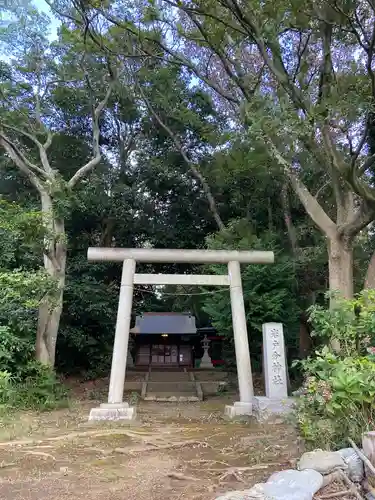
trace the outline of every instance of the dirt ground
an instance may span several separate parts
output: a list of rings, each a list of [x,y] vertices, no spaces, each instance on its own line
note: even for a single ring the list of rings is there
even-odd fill
[[[92,500],[166,500],[211,500],[221,493],[233,489],[242,489],[265,479],[274,471],[290,467],[299,453],[296,437],[292,429],[284,425],[259,425],[253,422],[243,423],[229,423],[222,418],[224,405],[234,399],[221,397],[194,404],[138,402],[138,421],[131,424],[88,423],[89,409],[97,404],[93,401],[77,401],[68,409],[39,414],[21,413],[2,420],[0,426],[0,499],[5,500],[77,500],[81,499]]]
[[[220,494],[229,490],[250,488],[253,484],[266,480],[272,472],[293,467],[302,451],[293,428],[283,424],[258,424],[254,422],[232,423],[222,419],[224,405],[234,401],[232,396],[214,398],[205,402],[193,404],[138,402],[138,420],[133,424],[88,423],[87,418],[91,407],[96,406],[98,402],[85,400],[75,401],[70,408],[41,414],[21,413],[2,420],[0,426],[0,499],[5,500],[108,500],[211,500]]]

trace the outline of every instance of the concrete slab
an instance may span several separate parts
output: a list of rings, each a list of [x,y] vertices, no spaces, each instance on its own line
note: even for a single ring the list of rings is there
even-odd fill
[[[126,403],[112,404],[108,403],[104,403],[100,405],[100,407],[91,409],[89,417],[89,421],[109,421],[130,420],[134,420],[136,417],[136,407],[131,407]]]
[[[243,416],[251,416],[252,414],[252,403],[238,402],[236,402],[232,405],[226,405],[224,414],[227,418],[232,419],[237,418]]]
[[[282,399],[272,399],[265,397],[260,396],[256,396],[253,400],[253,413],[256,418],[259,422],[263,422],[269,420],[279,417],[283,417],[292,412],[294,402],[294,398],[287,397]]]

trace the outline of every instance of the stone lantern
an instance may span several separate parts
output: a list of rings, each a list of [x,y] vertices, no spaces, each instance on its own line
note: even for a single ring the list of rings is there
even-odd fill
[[[208,353],[209,348],[210,344],[211,341],[207,338],[207,335],[205,335],[203,340],[202,341],[202,345],[204,352],[201,360],[200,367],[201,368],[213,368],[213,365],[210,357]]]

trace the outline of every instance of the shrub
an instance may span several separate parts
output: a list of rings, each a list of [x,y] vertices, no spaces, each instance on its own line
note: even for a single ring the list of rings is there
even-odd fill
[[[66,393],[65,389],[56,377],[55,373],[51,368],[33,360],[34,352],[34,348],[33,344],[29,338],[24,338],[14,333],[10,327],[0,325],[0,404],[4,410],[16,409],[51,409],[62,405],[66,403]]]
[[[67,395],[66,390],[56,377],[52,369],[35,361],[31,361],[23,368],[23,378],[14,379],[10,373],[6,371],[0,371],[0,404],[4,412],[15,409],[22,410],[30,409],[37,410],[48,410],[60,407],[65,406],[67,402]]]
[[[302,392],[296,403],[296,416],[299,430],[309,446],[325,449],[335,449],[347,445],[348,436],[359,443],[363,432],[374,428],[375,420],[375,365],[372,355],[366,356],[342,357],[332,353],[326,346],[322,351],[316,353],[316,358],[310,358],[301,362],[306,377]]]
[[[362,432],[374,428],[375,422],[375,332],[375,290],[361,292],[353,301],[336,297],[334,307],[329,309],[319,306],[310,307],[310,320],[313,326],[313,334],[321,338],[326,344],[336,340],[340,346],[339,353],[333,353],[327,346],[315,353],[315,357],[311,357],[304,361],[295,363],[301,365],[305,378],[302,393],[296,404],[296,418],[301,433],[309,446],[332,449],[347,445],[348,436],[360,444]]]
[[[359,354],[364,355],[369,347],[375,343],[375,290],[366,290],[357,295],[358,296],[351,300],[336,297],[334,307],[329,309],[321,306],[315,305],[309,308],[310,317],[310,321],[313,327],[312,335],[320,337],[322,341],[326,343],[334,341],[338,341],[341,350],[340,354],[343,356],[351,356]]]
[[[33,343],[30,338],[23,338],[19,335],[15,334],[13,330],[8,326],[0,325],[0,369],[4,372],[9,372],[14,379],[18,379],[22,378],[22,371],[33,355],[34,348]]]

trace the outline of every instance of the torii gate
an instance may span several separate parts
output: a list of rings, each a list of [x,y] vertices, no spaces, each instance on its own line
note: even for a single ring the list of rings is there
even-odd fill
[[[248,415],[252,413],[253,385],[241,275],[240,264],[270,264],[274,262],[274,253],[269,251],[190,250],[176,249],[134,249],[112,248],[96,248],[90,247],[88,251],[88,261],[118,261],[123,262],[121,282],[113,352],[108,399],[108,403],[101,404],[99,408],[93,408],[90,413],[89,420],[110,420],[131,419],[135,418],[136,409],[123,402],[123,396],[132,306],[134,284],[146,284],[161,285],[174,284],[197,285],[225,285],[230,287],[230,296],[240,401],[226,408],[227,413],[232,416],[239,415]],[[228,275],[156,274],[135,274],[136,262],[161,263],[191,263],[206,264],[210,263],[227,264],[228,268]]]

